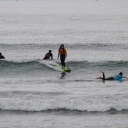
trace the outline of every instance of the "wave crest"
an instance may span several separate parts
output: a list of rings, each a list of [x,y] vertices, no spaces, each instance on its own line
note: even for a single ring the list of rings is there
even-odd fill
[[[55,70],[54,68],[50,66],[51,63],[46,63],[46,61],[42,60],[34,60],[18,62],[12,61],[0,60],[0,68],[1,72],[23,72],[34,71],[47,70],[52,71],[50,70]],[[127,68],[128,66],[128,61],[107,61],[97,62],[81,61],[69,61],[65,63],[67,64],[66,65],[72,69],[76,70],[83,69],[85,70],[88,69],[86,70],[99,69],[97,70],[102,69],[112,69]],[[52,63],[57,63],[54,61],[53,61]]]

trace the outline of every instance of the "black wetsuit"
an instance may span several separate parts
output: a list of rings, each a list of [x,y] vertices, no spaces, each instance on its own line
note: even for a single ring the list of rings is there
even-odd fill
[[[65,66],[65,59],[66,55],[64,54],[60,54],[60,58],[61,64],[64,68]]]
[[[6,58],[2,55],[0,55],[0,59],[4,59]]]
[[[114,77],[111,77],[105,78],[105,74],[103,72],[103,79],[101,76],[100,79],[105,80],[114,80]]]
[[[50,59],[50,56],[52,60],[53,58],[53,54],[51,53],[47,53],[44,58],[45,59]]]

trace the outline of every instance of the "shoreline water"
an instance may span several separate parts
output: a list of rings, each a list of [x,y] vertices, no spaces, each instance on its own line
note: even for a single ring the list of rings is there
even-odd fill
[[[128,113],[120,113],[116,114],[114,113],[110,114],[106,113],[96,113],[90,114],[81,112],[73,113],[60,111],[60,112],[41,113],[32,113],[24,112],[26,113],[15,112],[17,113],[9,112],[0,112],[0,120],[3,121],[6,117],[6,122],[3,122],[1,126],[0,126],[1,128],[6,127],[6,128],[15,127],[23,128],[23,127],[27,128],[32,127],[51,127],[55,128],[66,127],[74,128],[83,127],[90,128],[88,127],[94,128],[98,127],[107,128],[105,127],[114,128],[126,128],[127,126],[127,118],[126,118]],[[110,121],[113,120],[113,122]],[[92,123],[89,123],[90,122]]]

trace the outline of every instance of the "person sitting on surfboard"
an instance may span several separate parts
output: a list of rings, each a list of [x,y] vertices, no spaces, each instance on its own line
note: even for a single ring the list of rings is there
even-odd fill
[[[120,79],[124,78],[128,79],[128,77],[122,75],[124,74],[121,72],[117,75],[113,77],[111,77],[105,78],[105,73],[101,71],[103,75],[103,77],[99,77],[96,79],[109,80],[122,80]]]
[[[62,67],[63,69],[65,66],[65,59],[67,56],[67,52],[63,44],[62,44],[59,49],[58,52],[58,59],[60,55],[60,59]]]
[[[5,59],[5,58],[0,51],[0,59]]]
[[[53,58],[52,50],[48,50],[50,51],[45,55],[44,60],[52,58],[50,59],[54,59]]]

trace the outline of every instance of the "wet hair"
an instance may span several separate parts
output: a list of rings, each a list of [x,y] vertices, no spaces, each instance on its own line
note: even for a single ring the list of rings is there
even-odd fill
[[[1,56],[1,51],[0,54]]]
[[[122,71],[121,73],[120,71],[119,75],[123,75]]]
[[[49,50],[49,52],[50,54],[52,50]]]
[[[62,45],[64,47],[64,43],[63,45],[62,43],[59,49],[61,49]],[[63,52],[64,50],[64,49],[63,47]]]

